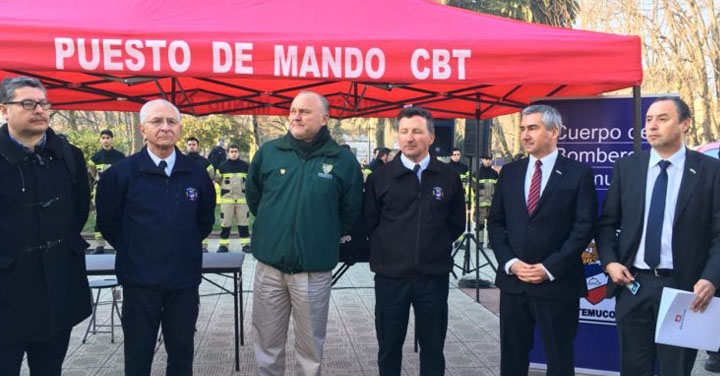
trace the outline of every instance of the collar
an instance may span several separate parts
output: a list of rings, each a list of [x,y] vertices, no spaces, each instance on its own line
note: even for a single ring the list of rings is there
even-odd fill
[[[10,137],[7,123],[0,127],[0,155],[13,165],[18,163],[25,157],[26,153],[23,147]],[[48,128],[45,133],[44,138],[44,145],[38,145],[49,150],[54,154],[56,158],[64,158],[62,151],[61,139],[56,135],[52,129]]]
[[[687,150],[684,144],[681,148],[668,158],[664,159],[669,161],[672,166],[682,166],[685,162]],[[655,166],[659,161],[663,160],[663,158],[658,154],[656,150],[651,148],[650,152],[649,165],[650,168]]]
[[[174,166],[176,159],[177,154],[175,150],[173,148],[173,151],[170,156],[169,156],[165,158],[164,159],[169,167],[170,167]],[[155,165],[158,166],[161,160],[164,160],[151,152],[149,148],[147,148],[147,150],[148,154]]]
[[[542,166],[547,166],[551,168],[554,166],[556,161],[558,157],[558,149],[556,148],[555,147],[554,151],[540,159]],[[534,168],[537,158],[531,155],[529,157],[529,166],[531,166]]]
[[[158,164],[161,159],[152,154],[145,145],[140,152],[140,170],[144,172],[157,173],[161,173],[165,175],[164,173],[159,171]],[[188,156],[182,154],[176,146],[173,154],[175,158],[171,176],[177,173],[191,171],[195,165]],[[170,167],[169,157],[165,159]]]
[[[324,142],[315,150],[311,153],[310,157],[317,156],[331,156],[339,154],[339,146],[335,140],[331,137],[327,137],[329,138]],[[290,133],[288,132],[283,136],[279,137],[277,142],[275,145],[278,149],[296,151],[294,152],[300,153],[292,140],[290,140]]]
[[[32,151],[26,146],[18,139],[8,132],[8,135],[11,140],[12,141],[23,148],[23,150],[29,153]],[[43,133],[43,135],[41,139],[37,144],[36,146],[45,147],[47,139],[47,133]]]
[[[417,163],[412,161],[403,154],[401,154],[400,157],[402,164],[408,169],[412,171]],[[420,170],[423,171],[427,168],[430,162],[430,154],[428,153],[419,163],[420,167]]]

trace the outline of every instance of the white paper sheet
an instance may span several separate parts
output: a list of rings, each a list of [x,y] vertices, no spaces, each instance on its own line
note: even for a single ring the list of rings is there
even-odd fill
[[[714,297],[703,313],[691,311],[690,306],[696,296],[691,292],[664,287],[656,325],[655,342],[658,343],[703,350],[717,351],[720,346],[720,299]]]

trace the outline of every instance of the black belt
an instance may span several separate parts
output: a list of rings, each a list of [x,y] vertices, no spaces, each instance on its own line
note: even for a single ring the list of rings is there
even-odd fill
[[[631,271],[636,274],[647,275],[659,277],[672,277],[673,275],[673,269],[661,269],[657,268],[653,269],[641,269],[633,267]]]

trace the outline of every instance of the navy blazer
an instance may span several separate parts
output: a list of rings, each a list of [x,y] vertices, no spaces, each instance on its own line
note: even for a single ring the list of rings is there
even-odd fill
[[[517,294],[525,293],[534,296],[553,299],[575,299],[585,295],[587,291],[581,255],[593,237],[598,205],[592,170],[588,165],[558,155],[550,177],[533,214],[527,214],[524,186],[529,157],[503,166],[497,184],[488,219],[489,243],[500,263],[495,283],[503,292]],[[520,281],[516,276],[505,273],[504,266],[513,257],[530,264],[541,263],[554,276],[555,280],[534,284]]]
[[[116,270],[119,282],[124,285],[141,286],[165,289],[181,289],[199,285],[201,278],[202,256],[201,240],[209,235],[213,225],[216,200],[214,186],[209,177],[207,171],[176,149],[176,161],[170,177],[154,164],[147,151],[144,147],[140,152],[117,162],[104,172],[98,184],[96,204],[97,208],[97,224],[103,236],[117,252],[116,261]]]

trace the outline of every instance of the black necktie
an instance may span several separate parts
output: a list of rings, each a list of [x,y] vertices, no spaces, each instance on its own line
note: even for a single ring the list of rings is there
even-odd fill
[[[419,182],[420,180],[420,176],[419,178],[418,172],[421,168],[420,164],[415,164],[415,165],[412,170],[418,180]]]
[[[668,179],[666,168],[671,164],[666,160],[661,160],[658,164],[661,170],[656,180],[653,188],[648,216],[646,232],[644,260],[650,268],[655,268],[660,264],[661,240],[664,216]]]
[[[167,162],[165,160],[161,160],[158,165],[158,168],[164,173],[166,173],[165,170],[167,166]]]

